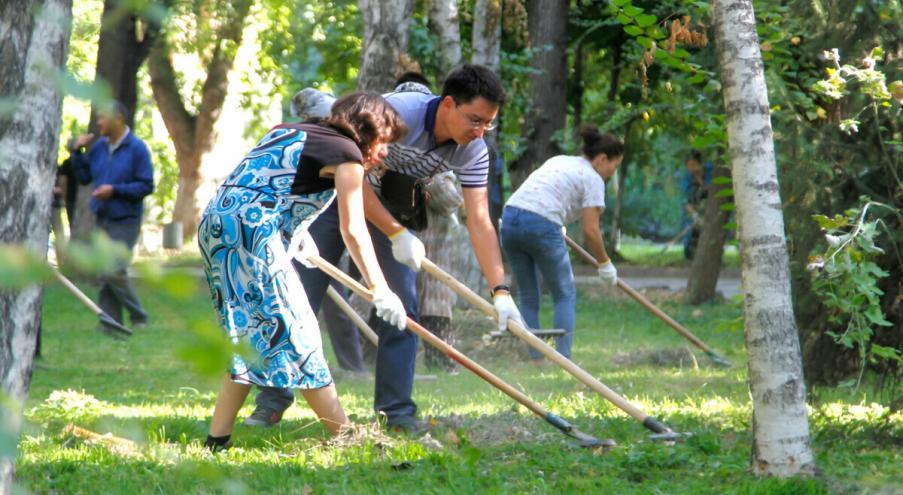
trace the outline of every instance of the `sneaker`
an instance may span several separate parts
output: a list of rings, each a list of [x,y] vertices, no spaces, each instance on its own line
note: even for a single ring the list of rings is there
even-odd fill
[[[278,411],[265,407],[257,406],[251,415],[245,418],[243,423],[247,426],[258,427],[271,427],[280,422],[284,411]]]
[[[146,320],[142,320],[134,321],[133,319],[132,324],[132,329],[137,330],[141,329],[145,329],[148,325],[148,321]]]

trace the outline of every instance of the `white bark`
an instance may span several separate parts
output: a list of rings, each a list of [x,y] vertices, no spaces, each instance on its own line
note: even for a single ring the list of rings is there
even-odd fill
[[[406,52],[408,43],[408,30],[413,9],[413,0],[358,0],[358,5],[363,19],[364,31],[361,65],[356,89],[382,92],[391,90],[397,76],[396,69],[399,65],[400,56]]]
[[[432,0],[430,12],[430,24],[437,34],[440,66],[440,74],[436,83],[439,84],[446,75],[461,62],[461,45],[457,0]]]
[[[713,3],[717,46],[722,81],[738,220],[745,302],[745,331],[749,362],[749,379],[753,402],[753,427],[752,470],[759,475],[788,476],[814,473],[815,466],[810,444],[799,341],[791,301],[788,259],[782,210],[777,178],[769,105],[752,3],[748,0],[717,0]]]
[[[497,72],[500,66],[500,60],[499,56],[501,37],[501,0],[476,0],[474,8],[474,18],[472,38],[472,52],[471,63],[484,65]]]
[[[14,97],[17,106],[7,125],[0,132],[0,196],[13,201],[2,200],[3,206],[0,210],[0,242],[23,245],[40,256],[46,256],[49,234],[51,190],[55,173],[58,139],[61,121],[62,97],[54,82],[65,60],[71,23],[71,0],[48,0],[33,3],[38,8],[27,47],[16,56],[25,57],[24,84],[19,91],[3,95]],[[27,396],[39,322],[42,291],[38,285],[23,290],[0,292],[0,377],[2,392],[11,400],[1,405],[9,408],[0,418],[8,420],[0,428],[7,428],[14,438],[18,436],[21,424],[21,408]],[[0,493],[9,493],[14,475],[14,459],[0,458]],[[0,9],[5,18],[10,11]]]

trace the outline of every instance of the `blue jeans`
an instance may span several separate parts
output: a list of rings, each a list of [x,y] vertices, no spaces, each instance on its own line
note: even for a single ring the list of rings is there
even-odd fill
[[[535,213],[513,207],[505,207],[500,228],[501,242],[517,284],[517,292],[520,311],[528,327],[534,329],[540,329],[539,314],[541,295],[540,274],[551,292],[554,303],[553,328],[565,330],[565,335],[556,338],[557,351],[570,359],[575,323],[576,289],[567,246],[561,233],[561,226]],[[530,347],[530,356],[535,360],[543,355]]]
[[[380,319],[374,330],[379,338],[376,358],[374,410],[387,416],[387,423],[391,425],[405,424],[413,422],[418,408],[412,398],[415,362],[418,340],[417,335],[407,330],[401,331]],[[390,240],[371,224],[370,232],[379,264],[390,288],[403,302],[408,315],[417,321],[416,273],[405,265],[396,261],[392,253]],[[337,264],[345,249],[339,226],[338,206],[335,201],[314,221],[309,230],[318,248],[321,257],[333,264]],[[313,269],[297,264],[298,272],[305,289],[309,303],[315,314],[319,310],[331,278],[319,269]],[[270,393],[267,388],[261,394]]]

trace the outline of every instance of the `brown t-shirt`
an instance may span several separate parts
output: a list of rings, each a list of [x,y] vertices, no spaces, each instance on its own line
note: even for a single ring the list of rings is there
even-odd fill
[[[329,126],[310,123],[300,124],[280,124],[277,128],[287,128],[303,130],[307,135],[300,157],[297,171],[291,187],[292,194],[309,194],[332,189],[336,186],[332,178],[321,177],[320,173],[323,168],[351,162],[356,163],[362,163],[363,159],[361,151],[353,140]]]

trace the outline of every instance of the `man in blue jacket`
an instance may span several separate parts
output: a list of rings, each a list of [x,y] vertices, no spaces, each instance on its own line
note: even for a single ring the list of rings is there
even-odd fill
[[[98,127],[101,137],[95,141],[93,134],[82,135],[77,139],[71,163],[81,184],[93,183],[93,190],[89,205],[96,218],[97,225],[113,240],[126,245],[130,252],[134,247],[140,233],[144,206],[142,200],[154,190],[153,173],[149,153],[145,143],[135,136],[126,123],[128,111],[124,105],[114,100],[98,113]],[[130,260],[126,259],[112,273],[102,276],[98,305],[109,315],[119,322],[123,322],[122,307],[129,312],[133,327],[142,327],[146,325],[148,317],[128,276],[127,269]],[[88,151],[83,151],[93,141]]]

